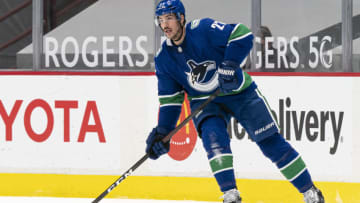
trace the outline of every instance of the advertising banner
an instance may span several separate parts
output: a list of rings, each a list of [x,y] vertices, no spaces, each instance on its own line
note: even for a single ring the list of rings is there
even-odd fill
[[[0,82],[1,87],[0,106],[0,147],[3,157],[9,157],[0,161],[0,171],[6,173],[11,172],[77,174],[118,174],[125,171],[145,154],[145,141],[148,134],[156,124],[159,104],[157,98],[157,84],[155,76],[59,76],[50,75],[46,76],[4,76]],[[359,95],[353,93],[358,91],[359,78],[341,77],[276,77],[254,76],[259,89],[266,98],[281,129],[282,135],[299,151],[316,180],[327,181],[359,181],[360,177],[356,172],[359,168],[359,158],[354,154],[359,146],[359,139],[355,136],[360,133],[355,121],[359,119],[358,108]],[[207,177],[212,176],[202,143],[191,121],[172,140],[169,154],[156,161],[147,161],[136,171],[136,175],[157,176],[174,176]],[[250,140],[242,126],[233,119],[227,128],[232,139],[231,145],[234,155],[234,166],[237,178],[281,179],[283,178],[274,164],[262,155],[256,144]],[[185,100],[180,120],[186,118],[190,113],[189,103]],[[27,86],[19,86],[19,81]]]
[[[0,147],[3,157],[9,157],[0,162],[0,171],[4,172],[49,173],[76,173],[80,174],[95,173],[118,173],[120,168],[128,166],[121,163],[130,155],[130,160],[134,160],[133,155],[140,155],[144,153],[145,144],[144,140],[146,135],[155,124],[154,117],[157,113],[156,83],[154,77],[123,77],[101,76],[90,77],[82,76],[4,76],[0,81],[1,90],[0,103]]]

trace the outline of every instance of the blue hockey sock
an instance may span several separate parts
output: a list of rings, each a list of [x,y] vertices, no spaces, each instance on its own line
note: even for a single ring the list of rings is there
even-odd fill
[[[226,126],[224,121],[220,118],[216,117],[211,117],[202,122],[201,128],[203,145],[207,153],[211,169],[216,180],[222,192],[224,192],[231,189],[236,188],[236,184],[233,166],[233,156],[230,147],[230,141],[229,136],[226,130]]]
[[[260,148],[264,154],[266,156],[273,162],[275,163],[287,180],[289,180],[298,190],[298,191],[302,193],[308,190],[313,184],[311,177],[304,162],[301,157],[295,149],[291,147],[291,145],[279,134],[269,137],[264,140],[257,143]]]

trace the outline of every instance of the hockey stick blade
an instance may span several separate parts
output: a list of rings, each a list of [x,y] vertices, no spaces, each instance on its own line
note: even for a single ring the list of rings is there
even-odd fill
[[[196,109],[186,118],[173,130],[165,137],[161,141],[165,143],[171,140],[172,137],[184,126],[196,115],[206,106],[219,95],[220,91],[219,89],[217,90],[211,95],[210,95],[208,99],[204,102]],[[112,184],[102,193],[94,200],[93,199],[92,203],[97,203],[100,201],[108,194],[126,178],[132,174],[137,168],[149,158],[149,154],[146,154],[139,160],[129,169]]]

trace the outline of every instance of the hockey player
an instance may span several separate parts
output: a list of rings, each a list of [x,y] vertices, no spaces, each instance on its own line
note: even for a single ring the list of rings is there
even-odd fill
[[[241,198],[236,185],[233,167],[233,156],[230,146],[230,141],[226,126],[231,116],[235,117],[241,124],[266,157],[276,164],[280,171],[303,195],[306,203],[323,203],[324,199],[321,192],[314,185],[304,162],[299,154],[279,133],[279,128],[264,98],[258,89],[256,84],[248,74],[241,69],[252,47],[254,37],[249,29],[244,24],[227,24],[207,18],[199,20],[194,20],[185,25],[185,8],[180,0],[161,0],[156,7],[156,21],[168,39],[163,43],[155,58],[156,75],[158,80],[158,91],[160,106],[158,124],[149,135],[146,141],[147,145],[146,150],[151,159],[156,159],[169,151],[169,143],[162,143],[161,139],[174,129],[179,116],[184,98],[184,92],[186,92],[190,101],[191,108],[195,109],[208,98],[208,96],[220,88],[221,94],[205,107],[193,120],[207,154],[211,169],[220,189],[223,193],[224,203],[241,203]]]

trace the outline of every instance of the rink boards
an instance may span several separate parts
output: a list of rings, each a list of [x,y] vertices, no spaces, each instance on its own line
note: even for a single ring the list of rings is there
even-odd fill
[[[3,159],[0,163],[1,180],[0,195],[29,196],[88,197],[95,197],[108,187],[113,181],[144,155],[145,141],[147,135],[156,123],[158,108],[156,78],[152,75],[124,75],[120,73],[101,73],[96,75],[83,73],[69,74],[38,73],[20,74],[1,74],[0,85],[1,89],[0,104],[0,148]],[[315,181],[325,194],[328,202],[360,202],[360,182],[359,139],[360,128],[358,124],[360,112],[360,79],[358,75],[317,76],[312,75],[292,76],[264,76],[252,74],[254,79],[267,99],[282,129],[283,135],[302,155]],[[148,160],[114,190],[108,197],[176,199],[187,199],[217,201],[220,194],[210,171],[204,150],[191,125],[187,125],[172,144],[171,153],[156,161]],[[262,155],[254,143],[250,141],[241,126],[232,121],[229,130],[232,137],[232,149],[235,155],[234,164],[239,188],[247,202],[258,202],[265,199],[265,202],[301,202],[301,197],[291,185],[285,181],[274,165]],[[181,118],[190,114],[186,102]]]

